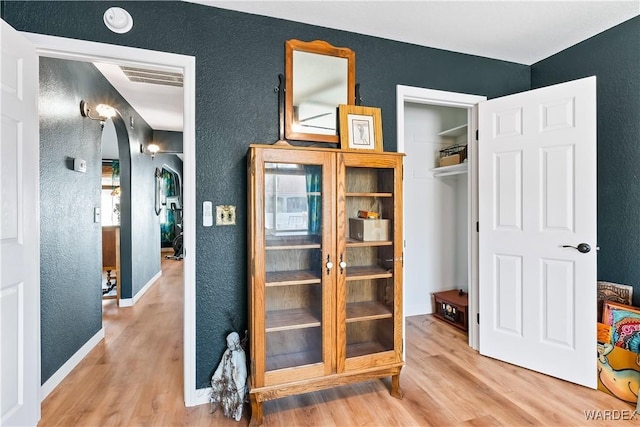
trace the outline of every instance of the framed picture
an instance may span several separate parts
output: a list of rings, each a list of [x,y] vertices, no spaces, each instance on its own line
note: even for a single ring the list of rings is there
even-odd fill
[[[161,209],[162,208],[161,199],[162,174],[162,173],[159,167],[155,167],[155,197],[154,208],[156,215],[160,215]]]
[[[363,150],[377,152],[383,152],[382,133],[381,110],[380,108],[349,105],[339,104],[340,145],[343,150]]]

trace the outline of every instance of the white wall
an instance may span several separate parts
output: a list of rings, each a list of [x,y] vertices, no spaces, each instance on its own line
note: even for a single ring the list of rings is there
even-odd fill
[[[430,169],[437,166],[438,151],[447,145],[437,134],[443,130],[467,123],[467,109],[406,103],[405,108],[405,139],[404,208],[404,223],[406,239],[404,273],[404,287],[405,291],[404,308],[406,316],[429,313],[433,311],[430,294],[441,290],[467,288],[466,263],[467,216],[466,175],[435,179]]]

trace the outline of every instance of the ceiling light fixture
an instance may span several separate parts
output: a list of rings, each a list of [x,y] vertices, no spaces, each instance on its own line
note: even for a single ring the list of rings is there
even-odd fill
[[[104,23],[108,29],[116,33],[121,34],[126,33],[132,29],[133,25],[133,19],[131,15],[124,9],[119,7],[111,7],[104,12],[103,19]]]

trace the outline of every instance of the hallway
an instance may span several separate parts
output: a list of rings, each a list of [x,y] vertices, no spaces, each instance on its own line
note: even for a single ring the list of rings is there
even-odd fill
[[[185,408],[183,398],[183,262],[162,259],[163,275],[132,308],[119,308],[114,300],[103,300],[103,325],[106,336],[54,391],[43,402],[40,426],[122,426],[139,425],[162,426],[211,423],[217,416],[208,414],[208,404],[193,408]]]

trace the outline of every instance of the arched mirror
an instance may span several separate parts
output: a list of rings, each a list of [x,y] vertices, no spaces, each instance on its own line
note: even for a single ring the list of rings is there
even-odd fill
[[[355,101],[355,53],[351,49],[335,47],[324,41],[303,42],[298,40],[288,40],[285,44],[285,67],[286,71],[285,96],[285,139],[335,143],[339,142],[337,127],[337,107],[341,104],[353,105]]]

